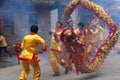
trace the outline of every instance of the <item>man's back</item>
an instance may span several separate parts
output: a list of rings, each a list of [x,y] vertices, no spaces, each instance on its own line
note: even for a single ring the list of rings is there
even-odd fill
[[[22,59],[27,59],[32,60],[34,55],[38,55],[38,45],[41,44],[43,49],[45,49],[46,43],[45,45],[45,40],[40,37],[39,35],[30,33],[31,34],[26,35],[23,39],[21,46],[21,47],[23,50],[20,56],[18,57]]]
[[[23,46],[23,50],[26,50],[32,53],[36,53],[38,46],[39,43],[37,43],[37,39],[35,38],[39,38],[39,36],[35,34],[33,35],[29,34],[24,37],[24,42],[22,48]]]

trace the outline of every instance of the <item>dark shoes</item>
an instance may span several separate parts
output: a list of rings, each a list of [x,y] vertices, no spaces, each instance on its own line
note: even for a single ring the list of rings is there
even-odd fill
[[[65,73],[66,75],[69,71],[69,67],[65,68]]]
[[[58,72],[54,72],[56,73],[52,75],[53,77],[58,76],[60,76],[60,73]]]
[[[66,68],[65,69],[65,74],[66,74],[70,71],[74,69],[72,67],[68,67]]]
[[[68,74],[69,70],[72,70],[72,68],[66,67],[65,70],[65,74]],[[60,76],[60,73],[58,72],[54,72],[56,73],[52,75],[53,77],[58,76]]]

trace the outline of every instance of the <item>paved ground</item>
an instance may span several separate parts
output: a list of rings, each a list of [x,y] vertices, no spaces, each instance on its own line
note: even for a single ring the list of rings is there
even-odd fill
[[[116,55],[110,54],[107,59],[106,59],[104,63],[99,70],[93,73],[86,74],[82,74],[78,75],[76,74],[75,70],[73,70],[66,75],[65,73],[64,75],[64,68],[62,67],[60,67],[61,72],[61,76],[57,77],[52,77],[53,72],[52,71],[49,61],[49,58],[47,53],[40,55],[41,61],[40,63],[42,75],[41,76],[41,80],[120,80],[120,55]],[[21,68],[22,68],[21,65],[15,65],[16,64],[17,64],[16,58],[14,57],[11,59],[12,58],[6,59],[10,61],[10,63],[14,62],[13,63],[15,66],[12,65],[11,67],[7,67],[3,68],[0,69],[0,80],[18,80],[18,78],[20,74]],[[28,78],[28,80],[31,80],[32,74],[32,72],[31,72]]]

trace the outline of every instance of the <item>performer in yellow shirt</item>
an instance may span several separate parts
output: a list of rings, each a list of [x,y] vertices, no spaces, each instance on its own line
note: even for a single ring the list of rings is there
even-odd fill
[[[91,52],[92,46],[90,43],[91,38],[90,33],[90,29],[86,28],[86,27],[83,22],[79,22],[78,26],[74,31],[74,32],[77,36],[78,40],[77,41],[80,45],[81,43],[81,49],[85,49],[81,51],[84,51],[84,56],[83,56],[87,61],[89,58],[89,53]]]
[[[31,33],[30,33],[24,37],[22,42],[21,47],[23,49],[21,55],[19,57],[22,61],[23,68],[21,74],[19,78],[19,80],[27,80],[28,75],[30,70],[30,66],[28,65],[31,65],[33,67],[34,73],[32,80],[40,80],[40,78],[41,72],[40,67],[38,62],[40,61],[38,53],[38,46],[39,44],[42,45],[42,51],[41,52],[47,51],[46,50],[46,43],[44,39],[37,34],[38,30],[38,27],[36,25],[32,25],[30,29],[31,31]]]
[[[5,53],[6,53],[11,57],[12,57],[12,53],[11,55],[10,53],[7,49],[7,43],[5,39],[5,38],[1,32],[0,35],[0,55],[1,57],[1,53],[3,49]]]
[[[95,53],[97,50],[97,49],[102,43],[104,39],[104,28],[98,25],[94,25],[91,27],[92,31],[90,32],[92,32],[91,36],[92,34],[91,38],[92,36],[92,41],[94,44],[92,46],[93,50],[91,51]]]
[[[55,74],[52,75],[55,76],[59,76],[60,74],[59,68],[57,63],[58,63],[63,66],[65,67],[65,73],[68,73],[69,69],[68,71],[68,63],[64,60],[63,60],[61,55],[62,51],[62,47],[61,49],[62,46],[62,42],[60,40],[60,34],[61,34],[63,30],[61,29],[62,23],[58,21],[56,24],[56,28],[52,30],[54,31],[51,32],[51,38],[50,51],[50,59],[52,68]]]
[[[69,66],[69,70],[70,70],[74,69],[72,67],[72,59],[71,61],[70,57],[72,53],[70,49],[69,51],[68,47],[67,49],[66,46],[67,45],[63,44],[63,47],[62,47],[66,57],[65,58],[67,59],[65,59],[67,62]],[[70,31],[70,32],[73,31],[74,31],[73,24],[74,26],[74,22],[71,20],[69,21],[68,22],[67,27],[63,30],[66,30],[66,33]],[[65,33],[64,32],[64,34],[65,34]]]

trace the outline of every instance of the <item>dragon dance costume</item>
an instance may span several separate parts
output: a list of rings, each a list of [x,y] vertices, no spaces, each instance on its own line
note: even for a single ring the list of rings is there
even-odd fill
[[[83,52],[86,52],[82,58],[80,57],[82,56],[77,56],[77,55],[82,52],[79,52],[81,45],[74,45],[75,42],[75,44],[77,43],[75,39],[76,38],[70,38],[71,40],[71,46],[69,46],[73,52],[73,57],[71,58],[74,62],[76,71],[77,71],[77,74],[79,74],[79,72],[84,73],[90,73],[95,71],[99,69],[99,68],[102,64],[112,48],[116,43],[118,39],[120,33],[119,32],[118,25],[116,25],[116,24],[111,18],[105,10],[100,6],[89,0],[72,0],[66,7],[63,13],[62,18],[63,27],[66,27],[68,21],[71,16],[70,16],[76,8],[80,5],[82,6],[80,7],[91,11],[94,12],[95,15],[107,25],[106,28],[107,28],[109,32],[108,36],[106,36],[106,40],[105,38],[98,47],[96,53],[95,51],[95,55],[90,58],[92,60],[88,61],[89,60],[84,58],[85,56],[85,54],[89,54],[90,50],[91,52],[91,47],[85,46],[85,51]],[[87,44],[84,45],[91,44],[92,44],[89,36],[85,36],[84,41],[88,40]],[[70,43],[64,43],[67,42],[68,33],[63,36],[67,36],[63,38],[64,44],[70,45]],[[95,21],[98,23],[100,22],[95,20],[98,20],[97,19],[96,16],[89,24],[91,25]],[[89,56],[91,55],[86,55]],[[87,39],[88,38],[90,39]]]
[[[69,49],[69,47],[67,46],[67,44],[62,44],[63,52],[64,52],[64,55],[66,55],[64,56],[65,61],[68,63],[69,66],[69,70],[72,70],[72,60],[71,60],[71,54],[72,54],[71,50]],[[66,33],[63,33],[68,31],[69,32],[69,31],[73,31],[74,29],[71,27],[68,26],[63,31],[61,34],[60,39],[62,39],[64,37],[64,34],[66,34]],[[62,41],[64,41],[62,40]],[[68,41],[69,42],[69,41]],[[63,42],[62,43],[63,43]]]
[[[69,52],[69,55],[71,53],[70,59],[71,58],[75,57],[74,56],[78,57],[78,61],[79,59],[81,63],[83,62],[82,59],[83,57],[86,61],[87,60],[89,59],[88,54],[89,53],[90,53],[92,48],[92,44],[90,43],[91,39],[91,35],[90,31],[87,30],[89,29],[85,29],[85,30],[81,28],[77,27],[79,28],[73,29],[75,30],[65,29],[62,33],[61,40],[62,40],[66,47],[68,52]],[[78,66],[78,62],[77,64],[74,60],[71,62],[75,63],[75,64],[76,69]],[[71,55],[74,54],[75,53],[75,55]],[[78,72],[77,68],[76,70]]]
[[[27,80],[27,79],[30,69],[29,65],[31,65],[33,67],[34,73],[32,80],[40,80],[40,78],[41,72],[40,67],[38,62],[40,61],[38,54],[38,45],[41,44],[42,46],[42,51],[46,51],[46,45],[45,40],[38,35],[34,33],[29,33],[31,34],[26,35],[23,40],[21,46],[21,47],[23,50],[20,56],[19,57],[20,60],[21,58],[23,67],[19,80]]]
[[[68,53],[70,56],[70,60],[76,56],[76,57],[80,57],[78,56],[82,57],[83,51],[84,51],[82,47],[83,46],[81,41],[80,40],[83,40],[81,39],[82,37],[81,35],[81,38],[77,36],[80,36],[75,34],[79,33],[77,32],[81,32],[77,29],[74,30],[70,29],[64,29],[64,30],[61,35],[61,41],[64,43]],[[72,60],[73,63],[76,63],[74,64],[76,68],[78,64],[77,65],[77,61]],[[75,51],[77,50],[75,49],[79,49],[79,53]],[[81,43],[78,43],[78,41],[79,41]],[[81,47],[78,47],[79,46]],[[75,55],[74,56],[74,54],[75,54]],[[82,62],[82,61],[81,60],[81,62]]]
[[[57,64],[58,63],[64,67],[67,68],[68,67],[68,63],[64,60],[63,60],[61,55],[62,49],[62,42],[60,40],[60,34],[61,34],[63,30],[61,29],[54,29],[52,32],[51,36],[51,40],[50,51],[50,59],[52,68],[55,73],[59,73],[59,68]]]

